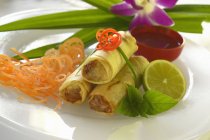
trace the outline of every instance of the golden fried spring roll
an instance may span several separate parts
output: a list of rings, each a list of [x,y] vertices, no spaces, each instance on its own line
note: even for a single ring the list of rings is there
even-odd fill
[[[81,69],[79,68],[71,74],[64,82],[61,86],[59,90],[59,94],[62,98],[68,102],[80,104],[84,102],[87,96],[93,88],[94,85],[90,83],[89,83],[82,78],[81,73]]]
[[[102,84],[110,82],[116,75],[125,64],[125,61],[121,55],[118,51],[119,50],[108,51],[98,50],[89,57],[87,59],[84,66],[82,68],[82,75],[85,80],[91,83],[98,84]],[[132,53],[136,52],[138,47],[137,47],[135,38],[131,36],[132,35],[128,32],[126,32],[120,31],[119,33],[121,34],[122,38],[122,42],[119,47],[120,47],[128,58],[129,58],[134,54]]]
[[[89,100],[88,100],[90,108],[96,111],[100,112],[109,113],[113,113],[121,100],[126,94],[127,92],[127,85],[135,85],[135,81],[134,81],[132,72],[131,71],[127,65],[125,65],[122,69],[112,81],[106,84],[101,85],[97,85],[90,94],[89,96]],[[140,84],[142,82],[141,78],[145,69],[149,63],[144,57],[140,56],[133,56],[135,57],[131,57],[130,60],[133,65],[137,75],[138,80],[140,80]]]

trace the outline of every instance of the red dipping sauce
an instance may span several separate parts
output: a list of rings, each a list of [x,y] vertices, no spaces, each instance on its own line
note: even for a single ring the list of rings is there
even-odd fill
[[[137,42],[137,44],[139,47],[138,51],[135,53],[138,55],[142,55],[148,59],[150,61],[158,59],[163,59],[171,61],[175,60],[181,53],[182,50],[184,45],[183,44],[183,39],[181,35],[177,32],[171,29],[166,27],[156,26],[139,26],[131,30],[131,34],[136,38]]]

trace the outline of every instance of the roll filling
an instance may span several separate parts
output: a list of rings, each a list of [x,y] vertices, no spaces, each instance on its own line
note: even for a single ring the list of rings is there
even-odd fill
[[[84,75],[86,75],[86,78],[92,81],[94,80],[99,81],[107,81],[108,79],[108,73],[106,71],[106,66],[104,66],[105,61],[104,63],[102,59],[101,61],[99,60],[95,60],[93,61],[89,62],[91,63],[86,64],[83,71]]]
[[[59,90],[59,95],[66,101],[71,103],[75,103],[79,104],[83,103],[90,92],[93,88],[94,85],[90,83],[89,83],[82,78],[81,73],[81,71],[79,67],[78,69],[69,76],[64,82],[61,86]]]
[[[108,101],[103,97],[105,96],[97,95],[96,96],[95,95],[89,103],[91,108],[92,109],[100,112],[111,113],[112,112],[112,108]]]
[[[82,100],[81,93],[82,95],[81,88],[81,87],[76,85],[74,86],[70,86],[72,87],[67,88],[63,91],[64,93],[64,95],[63,95],[67,102],[68,101],[74,103],[78,101]]]

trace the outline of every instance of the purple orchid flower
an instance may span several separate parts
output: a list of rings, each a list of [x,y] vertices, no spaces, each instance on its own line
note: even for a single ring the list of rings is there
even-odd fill
[[[175,23],[173,21],[162,8],[173,8],[176,4],[177,0],[124,0],[124,2],[114,5],[113,5],[111,9],[112,13],[125,16],[134,16],[134,18],[131,23],[129,29],[131,29],[139,25],[156,25],[171,26]]]

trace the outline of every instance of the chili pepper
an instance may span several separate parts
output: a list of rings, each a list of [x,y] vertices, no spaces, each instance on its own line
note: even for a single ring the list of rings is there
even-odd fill
[[[98,31],[96,35],[96,38],[98,41],[99,42],[96,49],[99,50],[110,51],[114,50],[119,47],[120,43],[121,45],[122,38],[120,34],[114,29],[110,28],[106,28],[108,29],[100,30]]]

